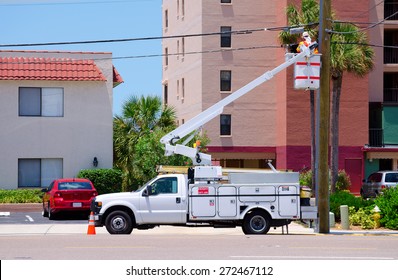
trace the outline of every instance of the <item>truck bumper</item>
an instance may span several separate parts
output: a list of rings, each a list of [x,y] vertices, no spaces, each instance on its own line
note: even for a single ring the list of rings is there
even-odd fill
[[[101,227],[103,226],[102,221],[102,215],[98,214],[95,214],[94,217],[94,223],[95,227]]]
[[[315,206],[301,206],[301,219],[310,219],[314,220],[318,218],[317,215],[317,207]]]

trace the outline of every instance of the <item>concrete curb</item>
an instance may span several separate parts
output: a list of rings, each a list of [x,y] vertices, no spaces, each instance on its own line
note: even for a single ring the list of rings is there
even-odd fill
[[[41,212],[42,210],[42,204],[40,203],[0,203],[0,212]]]

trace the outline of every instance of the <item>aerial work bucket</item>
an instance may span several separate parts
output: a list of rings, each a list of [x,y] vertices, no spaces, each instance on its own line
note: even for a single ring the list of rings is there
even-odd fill
[[[314,90],[319,88],[320,80],[320,71],[321,61],[320,63],[321,56],[320,54],[316,54],[309,57],[310,58],[305,57],[295,63],[294,70],[294,89],[307,89]]]

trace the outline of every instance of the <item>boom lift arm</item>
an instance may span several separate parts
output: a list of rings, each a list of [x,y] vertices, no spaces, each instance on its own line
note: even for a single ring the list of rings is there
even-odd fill
[[[303,46],[300,53],[294,56],[275,68],[265,73],[249,83],[218,102],[194,117],[185,123],[161,138],[160,142],[165,145],[166,157],[175,154],[180,154],[188,157],[192,159],[194,165],[211,165],[211,157],[210,155],[198,152],[198,147],[192,148],[184,145],[192,139],[193,135],[181,145],[175,143],[192,132],[199,131],[203,125],[222,113],[225,106],[226,106],[268,80],[272,79],[275,75],[301,59],[305,57],[310,57],[313,53],[318,44],[315,42],[308,47]]]

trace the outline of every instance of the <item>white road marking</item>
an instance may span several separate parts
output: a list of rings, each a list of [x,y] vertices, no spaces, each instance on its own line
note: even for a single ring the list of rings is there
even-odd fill
[[[34,222],[33,218],[32,218],[28,215],[26,215],[26,218],[29,220],[27,221]]]
[[[10,212],[0,212],[0,216],[10,216]]]

